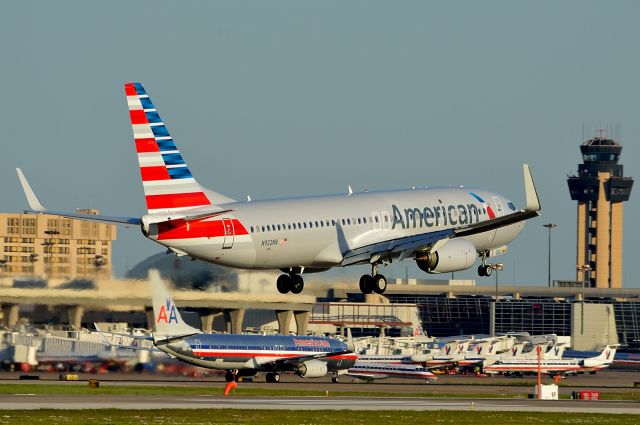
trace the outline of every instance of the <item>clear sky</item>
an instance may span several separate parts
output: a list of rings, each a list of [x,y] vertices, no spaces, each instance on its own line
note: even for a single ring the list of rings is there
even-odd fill
[[[639,163],[640,35],[640,1],[504,1],[182,1],[56,1],[4,1],[0,9],[0,126],[2,133],[0,163],[1,211],[19,211],[27,206],[13,168],[21,166],[45,205],[55,209],[94,207],[109,215],[142,215],[145,209],[122,83],[137,80],[144,84],[195,176],[206,186],[233,197],[267,198],[294,195],[346,192],[349,183],[355,190],[402,188],[425,185],[472,185],[499,191],[522,206],[524,199],[521,164],[530,163],[543,205],[543,217],[530,222],[504,258],[500,282],[546,285],[547,263],[547,222],[559,224],[553,235],[553,279],[574,279],[576,205],[569,197],[565,176],[576,171],[585,128],[619,126],[623,151],[625,174],[640,179]],[[114,251],[114,267],[119,274],[162,248],[144,238],[137,229],[121,229]],[[625,206],[625,287],[640,287],[640,279],[634,271],[640,238],[638,186]],[[408,261],[387,271],[390,277],[404,276],[406,264],[412,277],[427,277]],[[476,277],[474,268],[455,277]]]

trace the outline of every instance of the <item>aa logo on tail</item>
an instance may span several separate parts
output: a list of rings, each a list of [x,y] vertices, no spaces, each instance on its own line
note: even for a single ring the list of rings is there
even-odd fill
[[[164,322],[165,324],[169,324],[173,322],[178,323],[177,313],[176,309],[175,304],[172,303],[170,299],[166,299],[166,305],[162,305],[156,319],[156,323]]]

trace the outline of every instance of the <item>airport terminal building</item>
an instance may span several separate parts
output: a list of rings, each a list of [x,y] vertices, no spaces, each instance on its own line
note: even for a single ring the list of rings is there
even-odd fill
[[[398,279],[396,285],[389,285],[385,295],[392,304],[412,304],[418,306],[422,328],[427,335],[437,337],[477,334],[501,334],[513,332],[527,332],[533,335],[552,334],[571,336],[578,349],[606,343],[618,343],[637,348],[640,344],[640,289],[585,288],[572,286],[560,286],[564,282],[556,282],[553,288],[530,286],[501,286],[496,294],[495,286],[476,286],[474,281],[464,281],[465,285],[456,285],[456,281],[418,281],[410,278],[410,284]],[[364,296],[354,291],[336,291],[336,301],[344,296],[347,301],[362,301]]]

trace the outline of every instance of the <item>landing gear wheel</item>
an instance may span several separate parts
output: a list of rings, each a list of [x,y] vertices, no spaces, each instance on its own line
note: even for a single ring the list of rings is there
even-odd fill
[[[301,275],[296,274],[296,275],[291,276],[290,279],[291,284],[290,289],[293,294],[298,294],[302,292],[304,288],[304,281]]]
[[[285,294],[292,290],[292,279],[289,275],[285,274],[283,274],[278,277],[277,282],[277,289],[281,294]]]
[[[373,277],[370,275],[365,274],[360,277],[359,284],[360,291],[364,294],[371,294],[373,290]]]
[[[337,376],[333,376],[331,379],[331,382],[334,383],[334,384],[339,382],[339,378]]]
[[[490,265],[480,265],[478,268],[478,272],[479,276],[481,276],[488,277],[492,275],[493,270]]]
[[[384,275],[380,274],[376,274],[371,280],[371,287],[375,293],[379,294],[383,294],[385,291],[387,287],[387,281]]]

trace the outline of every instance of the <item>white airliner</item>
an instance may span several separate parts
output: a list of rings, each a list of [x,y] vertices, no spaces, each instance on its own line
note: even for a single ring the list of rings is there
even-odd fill
[[[437,380],[437,376],[427,369],[421,366],[412,364],[392,364],[376,362],[368,363],[357,360],[354,365],[349,368],[346,374],[352,377],[360,380],[369,381],[391,378],[418,379],[423,380],[428,383],[432,383]]]
[[[609,367],[612,363],[616,352],[616,346],[610,346],[608,344],[598,356],[584,359],[576,358],[542,358],[540,362],[541,372],[548,374],[562,374],[582,372],[588,371],[593,372]],[[501,359],[492,364],[484,366],[483,371],[488,374],[505,373],[533,373],[537,372],[538,366],[537,358],[517,358],[515,359]]]
[[[280,293],[300,293],[304,286],[302,274],[357,264],[369,264],[372,272],[359,278],[362,293],[384,293],[388,281],[377,269],[395,260],[412,259],[427,273],[445,273],[467,269],[474,265],[477,257],[482,260],[477,272],[482,276],[489,276],[492,270],[486,258],[504,252],[507,245],[523,230],[524,221],[539,215],[540,203],[528,166],[524,165],[526,207],[519,211],[509,199],[493,192],[462,187],[446,188],[418,188],[405,190],[353,193],[350,189],[348,194],[256,201],[237,201],[201,186],[192,175],[150,98],[140,83],[126,83],[125,89],[148,212],[141,217],[112,217],[46,210],[38,200],[22,172],[17,170],[32,213],[44,213],[89,220],[141,226],[143,234],[180,256],[184,255],[225,266],[247,269],[278,269],[284,272],[276,281]]]

